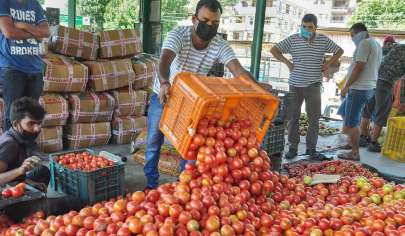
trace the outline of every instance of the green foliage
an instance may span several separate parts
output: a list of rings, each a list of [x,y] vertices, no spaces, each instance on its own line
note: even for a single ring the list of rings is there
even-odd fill
[[[116,29],[133,28],[135,23],[138,22],[139,14],[139,1],[131,0],[111,0],[107,7],[104,17],[105,21],[104,26],[105,29]]]
[[[45,0],[37,0],[39,4],[44,5],[45,4]]]
[[[163,30],[162,34],[164,38],[165,37],[167,33],[177,25],[179,21],[187,19],[188,14],[187,5],[189,1],[187,0],[162,0],[161,4],[162,13],[161,11],[162,19],[161,19],[163,26]]]
[[[108,3],[112,0],[80,0],[79,7],[80,5],[80,10],[83,16],[90,16],[92,23],[92,30],[96,31],[100,31],[104,29],[104,25],[105,21],[104,15],[106,11]]]
[[[352,17],[351,23],[358,22],[362,22],[366,24],[370,28],[374,28],[390,30],[405,30],[405,0],[362,0],[359,4],[355,12]]]

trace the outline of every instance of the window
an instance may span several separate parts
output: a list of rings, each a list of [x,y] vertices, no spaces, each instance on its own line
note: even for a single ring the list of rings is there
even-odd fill
[[[264,33],[263,36],[263,42],[270,42],[271,40],[271,33]]]
[[[233,32],[233,40],[239,40],[240,38],[240,33],[238,32]]]
[[[248,7],[248,3],[246,1],[242,1],[242,3],[241,1],[242,7]]]
[[[288,4],[286,4],[285,13],[288,14],[290,13],[290,5]]]
[[[266,7],[272,7],[273,5],[273,0],[267,0],[266,3]]]
[[[248,32],[246,34],[246,40],[252,40],[252,33]]]
[[[252,25],[254,24],[254,17],[249,16],[249,24]]]
[[[265,17],[265,24],[271,24],[272,18],[273,17]]]
[[[342,15],[333,15],[332,18],[332,22],[339,23],[343,23],[345,19],[346,18]]]
[[[256,5],[256,0],[253,0],[251,6],[255,7]]]

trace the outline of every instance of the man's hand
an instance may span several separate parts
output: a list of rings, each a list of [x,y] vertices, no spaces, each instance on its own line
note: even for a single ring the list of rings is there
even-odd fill
[[[36,156],[32,156],[24,160],[24,161],[20,167],[19,168],[21,175],[22,175],[31,170],[37,165],[40,163],[40,158]]]
[[[167,101],[169,97],[170,86],[169,82],[164,82],[166,83],[162,83],[160,87],[159,99],[161,104],[164,105]]]

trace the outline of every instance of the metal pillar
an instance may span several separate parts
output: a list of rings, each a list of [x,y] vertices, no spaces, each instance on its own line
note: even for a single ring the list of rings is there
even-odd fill
[[[259,80],[260,65],[261,57],[262,44],[263,38],[263,34],[265,18],[266,4],[266,0],[257,0],[256,5],[255,24],[254,28],[253,43],[251,55],[251,64],[250,71],[256,80]]]
[[[75,28],[76,22],[76,0],[68,0],[68,26],[74,28]]]
[[[141,15],[140,22],[142,23],[143,41],[143,49],[145,53],[155,54],[156,49],[156,31],[159,30],[160,25],[160,21],[161,1],[159,0],[141,0]]]

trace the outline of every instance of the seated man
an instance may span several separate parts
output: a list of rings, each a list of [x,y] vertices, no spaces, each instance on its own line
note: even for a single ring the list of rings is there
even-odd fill
[[[50,179],[50,172],[48,168],[40,164],[40,158],[36,156],[32,155],[32,143],[34,143],[40,132],[42,120],[44,119],[46,112],[36,100],[26,97],[24,97],[17,100],[12,104],[10,118],[12,122],[12,127],[0,136],[0,185],[3,185],[13,181],[22,181],[26,180],[27,183],[45,192]]]

